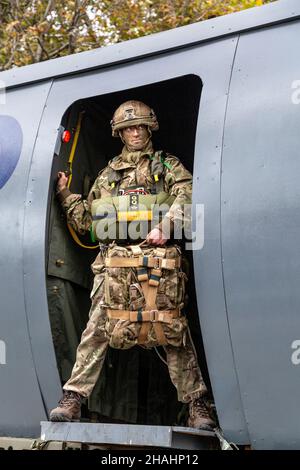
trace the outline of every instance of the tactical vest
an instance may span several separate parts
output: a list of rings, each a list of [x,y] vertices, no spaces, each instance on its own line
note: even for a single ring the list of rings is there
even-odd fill
[[[134,241],[139,241],[145,239],[148,233],[160,222],[171,206],[175,198],[164,191],[164,168],[170,166],[164,159],[162,152],[156,152],[151,159],[151,173],[153,180],[152,194],[143,194],[133,191],[127,195],[118,195],[120,184],[122,180],[121,172],[112,169],[108,176],[108,181],[111,188],[112,195],[110,196],[94,200],[91,206],[92,220],[91,235],[93,240],[98,240],[104,243],[109,243],[114,240],[119,242]]]

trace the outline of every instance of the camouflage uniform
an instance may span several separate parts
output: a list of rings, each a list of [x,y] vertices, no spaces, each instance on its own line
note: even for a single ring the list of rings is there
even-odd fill
[[[107,320],[105,302],[105,267],[103,263],[103,255],[101,250],[92,266],[92,270],[95,275],[93,288],[91,294],[92,305],[87,326],[82,335],[81,342],[78,347],[76,360],[71,377],[64,386],[64,390],[74,391],[85,397],[90,395],[101,371],[109,343],[106,331],[106,324]],[[149,190],[154,185],[150,169],[150,157],[153,153],[151,140],[149,141],[147,147],[141,151],[129,152],[125,146],[122,153],[109,162],[108,166],[100,172],[86,200],[77,194],[73,194],[65,188],[59,195],[68,221],[76,231],[82,234],[89,230],[92,220],[90,207],[93,200],[111,195],[111,191],[108,176],[111,168],[118,171],[122,170],[121,190],[132,186],[141,186]],[[191,340],[187,327],[183,345],[166,345],[165,349],[170,377],[177,390],[178,400],[182,402],[190,402],[195,399],[206,394],[206,387],[199,368],[194,347]],[[175,223],[182,218],[182,204],[191,202],[192,186],[192,176],[175,156],[167,155],[165,160],[169,169],[165,169],[164,182],[164,190],[176,198],[165,218]]]

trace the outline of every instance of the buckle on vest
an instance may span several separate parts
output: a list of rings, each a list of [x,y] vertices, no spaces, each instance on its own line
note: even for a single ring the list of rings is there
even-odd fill
[[[155,322],[157,320],[158,316],[158,310],[154,309],[152,310],[150,310],[149,313],[149,321],[151,322]]]

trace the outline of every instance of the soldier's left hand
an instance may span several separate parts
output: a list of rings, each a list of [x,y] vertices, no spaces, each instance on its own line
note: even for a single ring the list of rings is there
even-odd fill
[[[167,241],[168,240],[163,233],[159,228],[155,228],[151,230],[147,236],[146,241],[148,244],[160,246],[164,245]]]

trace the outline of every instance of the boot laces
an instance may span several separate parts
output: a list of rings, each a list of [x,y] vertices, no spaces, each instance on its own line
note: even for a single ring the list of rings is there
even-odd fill
[[[81,404],[81,397],[79,393],[70,391],[65,391],[63,396],[61,400],[60,399],[59,404],[63,406],[67,406],[73,404],[74,402],[74,401],[80,404]]]
[[[192,403],[193,412],[200,415],[204,418],[210,419],[210,416],[206,405],[203,399],[199,398],[197,399],[195,399]]]

